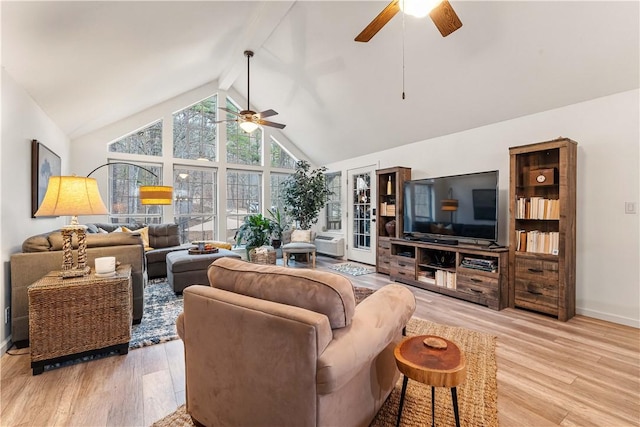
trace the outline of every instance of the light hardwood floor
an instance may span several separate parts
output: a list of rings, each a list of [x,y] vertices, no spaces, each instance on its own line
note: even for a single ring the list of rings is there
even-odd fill
[[[580,316],[563,323],[544,316],[519,310],[508,309],[497,312],[481,306],[411,287],[418,301],[415,316],[439,323],[463,327],[497,335],[498,391],[498,409],[500,426],[640,426],[640,330]],[[130,351],[127,356],[114,356],[49,371],[32,377],[27,349],[10,351],[25,354],[16,356],[4,355],[0,358],[1,400],[0,425],[5,426],[148,426],[184,403],[184,361],[182,343],[178,340]],[[348,276],[354,285],[376,289],[389,283],[388,276],[371,274],[357,277]],[[324,269],[337,261],[327,257],[318,257],[318,269]]]

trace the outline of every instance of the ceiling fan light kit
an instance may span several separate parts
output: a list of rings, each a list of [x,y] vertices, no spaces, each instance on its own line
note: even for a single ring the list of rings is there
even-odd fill
[[[244,120],[246,121],[242,121],[239,125],[241,129],[248,133],[251,133],[255,131],[255,130],[260,126],[252,121],[250,121]]]
[[[428,15],[441,1],[439,0],[400,0],[399,4],[400,10],[407,14],[418,18],[422,18]]]
[[[426,16],[428,14],[440,32],[443,37],[445,37],[462,27],[462,23],[457,15],[447,0],[392,0],[365,28],[355,39],[355,41],[362,42],[368,42],[379,31],[402,9],[404,13],[420,17]]]
[[[216,124],[224,122],[233,121],[237,122],[240,128],[247,133],[253,133],[260,125],[274,127],[282,130],[286,125],[265,120],[264,118],[273,116],[278,114],[277,112],[271,109],[258,113],[250,109],[250,58],[254,55],[253,51],[247,50],[243,52],[247,59],[247,109],[239,112],[223,107],[218,108],[237,117],[236,118],[216,121]]]

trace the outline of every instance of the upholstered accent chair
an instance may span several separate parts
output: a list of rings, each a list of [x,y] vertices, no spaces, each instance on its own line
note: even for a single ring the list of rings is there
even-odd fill
[[[282,247],[283,259],[283,266],[288,266],[289,257],[293,254],[306,254],[310,259],[312,264],[312,268],[315,268],[316,256],[316,247],[314,243],[316,233],[311,230],[291,230],[283,233],[283,243]]]
[[[178,333],[184,343],[187,410],[195,422],[207,426],[368,426],[394,387],[399,377],[393,354],[394,347],[401,340],[403,328],[415,310],[415,300],[411,291],[399,284],[385,285],[356,306],[352,285],[346,277],[333,273],[307,269],[293,269],[270,265],[261,265],[230,258],[215,260],[208,271],[210,286],[195,285],[184,289],[184,310],[177,320]]]

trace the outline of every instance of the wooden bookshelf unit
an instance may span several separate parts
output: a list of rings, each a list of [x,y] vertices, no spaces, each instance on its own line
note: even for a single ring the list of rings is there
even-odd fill
[[[496,310],[500,310],[508,306],[509,298],[509,275],[508,248],[481,248],[471,245],[445,245],[402,239],[390,238],[390,279],[431,291],[484,305]]]
[[[560,138],[555,140],[510,148],[510,267],[512,272],[510,280],[511,297],[510,306],[527,309],[554,316],[564,322],[575,315],[576,227],[576,185],[577,143],[567,138]]]
[[[377,239],[376,258],[376,273],[389,274],[390,270],[391,252],[390,239],[402,236],[403,232],[403,209],[404,205],[403,194],[404,183],[411,179],[411,169],[404,167],[390,167],[392,168],[381,169],[376,171],[377,183],[377,216],[376,235]],[[396,222],[394,229],[390,235],[390,228],[386,225],[392,221]]]

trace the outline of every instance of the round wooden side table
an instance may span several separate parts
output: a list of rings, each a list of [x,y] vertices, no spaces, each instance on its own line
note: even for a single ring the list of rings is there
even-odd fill
[[[435,387],[450,387],[456,426],[460,426],[456,386],[463,382],[466,376],[466,364],[464,355],[455,343],[440,337],[429,335],[407,337],[395,347],[394,354],[398,368],[404,376],[397,421],[397,427],[400,423],[407,385],[409,378],[431,386],[431,399],[432,427],[435,425]]]

